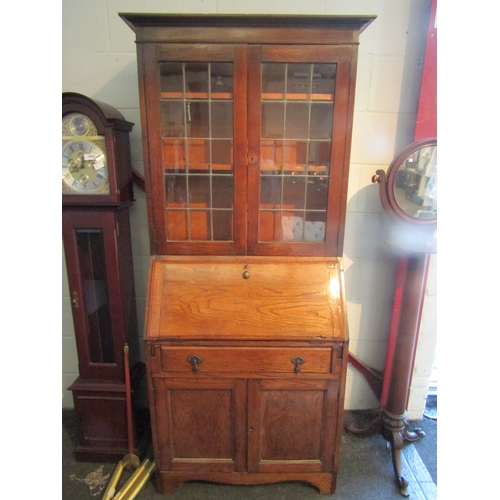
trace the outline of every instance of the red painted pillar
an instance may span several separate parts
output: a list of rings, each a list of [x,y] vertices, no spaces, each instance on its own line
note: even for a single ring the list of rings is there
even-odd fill
[[[437,0],[432,0],[426,50],[424,63],[419,103],[414,141],[426,138],[430,138],[437,137],[437,35],[436,12]]]

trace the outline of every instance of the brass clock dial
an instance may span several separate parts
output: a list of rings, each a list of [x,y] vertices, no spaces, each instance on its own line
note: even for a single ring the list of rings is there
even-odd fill
[[[62,179],[68,188],[80,194],[85,193],[94,193],[104,187],[108,180],[106,156],[103,150],[94,143],[85,140],[67,142],[62,150]]]
[[[109,180],[105,147],[105,138],[99,135],[93,122],[85,115],[78,113],[72,113],[63,117],[62,128],[62,194],[109,194]]]

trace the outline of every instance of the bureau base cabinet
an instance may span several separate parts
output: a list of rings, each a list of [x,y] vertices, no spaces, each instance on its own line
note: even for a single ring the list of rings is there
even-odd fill
[[[311,258],[307,263],[297,259],[257,258],[162,257],[153,260],[150,275],[150,289],[146,348],[153,437],[159,491],[167,493],[186,480],[203,480],[236,484],[260,484],[284,481],[307,481],[324,493],[334,492],[339,460],[347,350],[343,280],[339,259]],[[249,278],[242,277],[245,270],[251,274]],[[317,332],[318,322],[324,328]]]
[[[206,480],[238,484],[268,483],[295,480],[309,482],[325,493],[334,491],[338,464],[338,438],[340,434],[341,412],[339,408],[341,381],[338,377],[294,373],[294,366],[290,361],[289,375],[268,373],[263,380],[256,374],[199,374],[191,376],[174,372],[165,377],[160,373],[152,374],[152,385],[159,479],[159,490],[164,493],[172,491],[179,483],[189,480]],[[310,347],[298,345],[290,350],[308,360]],[[170,348],[159,344],[147,346],[151,352]],[[214,348],[216,356],[221,356],[225,348]],[[331,363],[331,348],[323,347],[330,356],[326,369]],[[193,353],[200,352],[194,345],[187,350]],[[273,347],[261,347],[262,352],[277,349]],[[235,350],[246,355],[244,348]],[[337,349],[343,351],[344,347],[338,344]]]

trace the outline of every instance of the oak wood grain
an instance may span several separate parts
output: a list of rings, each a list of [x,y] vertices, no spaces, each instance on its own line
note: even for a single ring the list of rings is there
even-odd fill
[[[167,347],[161,349],[162,363],[162,369],[166,372],[192,372],[192,366],[187,359],[193,355],[199,356],[202,360],[198,367],[199,373],[218,373],[222,372],[237,373],[260,373],[265,372],[294,374],[295,364],[291,361],[294,357],[299,355],[306,361],[300,367],[300,373],[330,373],[332,364],[332,348],[275,348],[271,347],[264,349],[257,347],[208,347],[190,346],[188,347]]]
[[[210,259],[186,259],[165,257],[154,260],[152,264],[149,295],[152,301],[160,301],[160,306],[148,310],[148,338],[157,338],[254,339],[345,339],[345,332],[340,263],[336,258],[309,261],[277,258],[259,259],[240,258]],[[250,279],[243,279],[243,273],[246,269],[250,274]]]

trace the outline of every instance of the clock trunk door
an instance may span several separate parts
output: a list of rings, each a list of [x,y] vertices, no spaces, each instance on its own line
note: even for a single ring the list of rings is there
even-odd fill
[[[152,254],[210,254],[227,255],[244,253],[246,242],[246,107],[247,83],[245,46],[221,45],[147,44],[139,49],[144,51],[147,84],[150,90],[145,94],[147,115],[145,122],[149,138],[146,145],[149,155],[146,175],[150,176],[148,202],[155,219],[152,237]]]
[[[119,335],[122,318],[120,311],[120,293],[116,293],[119,280],[114,240],[116,236],[116,221],[114,212],[98,211],[63,211],[64,244],[68,271],[68,278],[79,360],[79,369],[81,377],[87,379],[114,379],[121,380],[123,376],[123,344]]]

